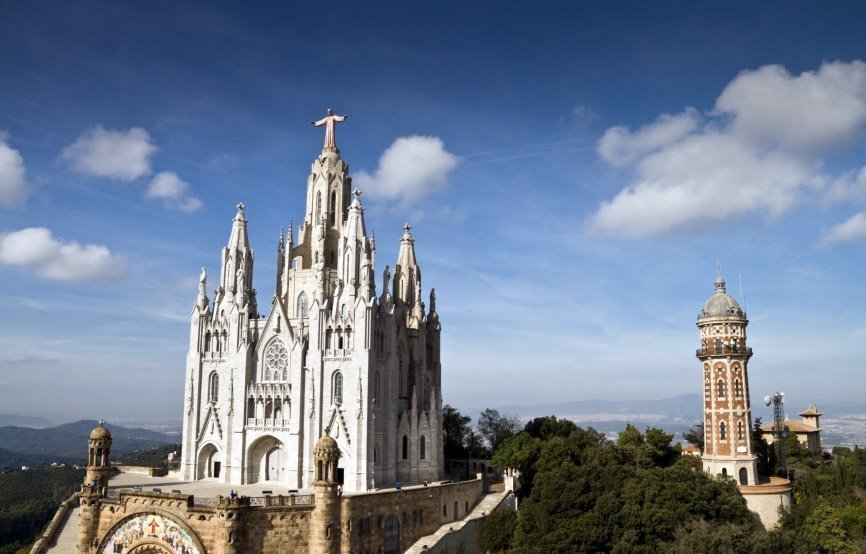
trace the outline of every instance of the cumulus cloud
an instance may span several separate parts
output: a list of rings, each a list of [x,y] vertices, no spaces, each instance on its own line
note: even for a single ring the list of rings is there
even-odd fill
[[[644,126],[634,132],[630,132],[627,127],[621,126],[612,127],[605,132],[598,144],[598,153],[608,162],[616,166],[624,165],[632,162],[644,155],[670,145],[686,137],[698,128],[701,118],[699,113],[694,108],[688,108],[680,114],[662,114],[652,123]]]
[[[182,210],[191,213],[202,207],[202,201],[189,193],[189,184],[181,179],[177,174],[171,171],[163,171],[156,175],[149,185],[144,198],[162,200],[166,208]]]
[[[825,63],[816,71],[806,71],[795,77],[780,65],[768,65],[753,71],[742,72],[723,90],[716,103],[717,112],[733,116],[731,132],[744,139],[763,145],[776,146],[799,152],[813,152],[835,147],[858,136],[866,123],[866,63],[858,60],[850,63],[840,62]]]
[[[25,168],[23,160],[19,152],[9,146],[7,133],[0,130],[0,207],[14,207],[22,205],[31,192],[31,188],[25,177]]]
[[[49,229],[42,227],[32,227],[0,235],[0,264],[23,267],[46,279],[65,281],[93,281],[118,280],[126,276],[123,261],[106,247],[101,245],[89,244],[83,246],[74,241],[66,241],[54,237]]]
[[[71,164],[74,169],[84,174],[115,179],[129,182],[150,173],[150,156],[158,150],[147,131],[138,127],[122,130],[105,129],[100,124],[84,132],[73,144],[64,148],[60,157]]]
[[[655,121],[633,132],[624,127],[610,128],[598,142],[598,155],[613,165],[631,169],[634,180],[610,200],[602,203],[590,221],[590,229],[598,233],[632,238],[665,235],[678,229],[704,227],[751,212],[777,218],[812,192],[827,189],[838,197],[852,194],[851,188],[858,179],[834,179],[822,172],[823,154],[860,136],[866,123],[866,64],[859,61],[824,63],[818,70],[792,75],[780,66],[768,66],[739,74],[724,88],[712,112],[704,118],[690,107],[678,115],[662,115]]]
[[[378,167],[372,175],[362,171],[357,173],[355,179],[363,189],[378,198],[410,202],[424,195],[441,190],[446,186],[448,176],[459,162],[459,157],[445,150],[441,139],[437,137],[413,135],[399,138],[381,154]]]
[[[821,243],[826,246],[842,242],[846,242],[859,239],[866,237],[866,213],[861,212],[853,216],[846,221],[832,228],[825,233]]]

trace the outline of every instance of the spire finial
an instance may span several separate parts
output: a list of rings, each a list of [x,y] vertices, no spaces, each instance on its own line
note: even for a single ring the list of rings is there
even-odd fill
[[[238,212],[243,213],[243,212],[245,208],[245,204],[242,201],[237,204],[237,206]]]
[[[361,196],[362,192],[360,189],[361,188],[356,187],[353,192],[354,196],[357,198],[359,198]]]
[[[279,244],[279,248],[283,248],[285,243],[285,229],[282,225],[280,231]]]
[[[412,228],[412,227],[408,222],[404,224],[403,228],[406,234],[409,234]]]

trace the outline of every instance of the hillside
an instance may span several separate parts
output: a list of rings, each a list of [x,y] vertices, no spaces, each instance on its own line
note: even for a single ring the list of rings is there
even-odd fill
[[[53,461],[72,461],[85,459],[88,434],[99,424],[95,420],[82,420],[50,428],[40,429],[12,426],[0,427],[0,442],[5,450],[15,453],[49,458]],[[116,456],[131,451],[151,448],[177,441],[167,435],[151,430],[135,428],[127,428],[106,423],[105,425],[113,435],[112,455]]]

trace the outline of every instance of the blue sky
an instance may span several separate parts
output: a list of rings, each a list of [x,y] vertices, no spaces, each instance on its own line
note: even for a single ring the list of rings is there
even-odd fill
[[[855,3],[716,4],[617,2],[576,4],[409,4],[299,6],[218,4],[0,2],[0,298],[7,314],[0,322],[0,410],[58,417],[181,416],[184,358],[199,266],[215,270],[237,201],[245,201],[256,261],[255,281],[263,307],[272,294],[279,227],[302,218],[306,175],[321,146],[322,133],[308,124],[329,106],[350,118],[337,129],[337,142],[364,194],[368,228],[376,231],[379,268],[394,263],[403,221],[411,221],[426,291],[435,286],[443,325],[444,400],[464,409],[594,398],[658,398],[700,390],[695,317],[712,289],[718,262],[737,297],[741,279],[750,323],[752,397],[783,389],[793,411],[816,401],[830,414],[834,403],[860,403],[866,393],[863,261],[866,227],[866,50],[861,27],[866,9]]]

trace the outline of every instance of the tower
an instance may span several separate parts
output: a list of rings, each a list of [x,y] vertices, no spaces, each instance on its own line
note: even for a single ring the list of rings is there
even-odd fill
[[[311,518],[310,551],[325,553],[335,553],[339,550],[340,516],[340,504],[338,490],[337,474],[340,455],[340,450],[336,440],[325,434],[317,441],[314,451],[315,473],[315,480],[313,486],[315,497],[315,507]]]
[[[80,515],[77,542],[77,551],[81,553],[90,552],[96,545],[100,511],[100,500],[104,494],[108,481],[110,470],[110,450],[112,442],[111,434],[104,426],[104,422],[100,421],[98,426],[90,433],[88,441],[88,462],[85,481],[80,490]]]
[[[702,456],[704,469],[711,474],[732,476],[741,486],[758,484],[756,456],[752,453],[752,425],[748,381],[748,363],[752,355],[752,349],[746,346],[746,329],[748,322],[746,315],[735,299],[726,292],[724,279],[720,274],[715,281],[715,292],[706,302],[697,319],[701,345],[696,354],[702,365],[704,386],[704,452]]]

